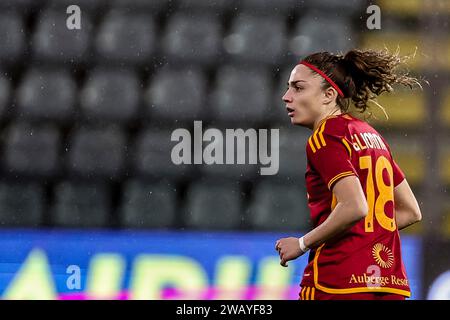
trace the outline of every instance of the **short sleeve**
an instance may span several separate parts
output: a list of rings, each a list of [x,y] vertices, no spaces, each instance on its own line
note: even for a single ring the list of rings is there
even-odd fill
[[[353,175],[358,176],[358,175],[351,161],[349,150],[347,149],[339,136],[324,133],[319,136],[315,135],[311,136],[308,141],[307,152],[308,160],[310,164],[319,174],[327,186],[330,191],[337,181],[344,177]]]
[[[394,186],[395,187],[401,183],[405,178],[405,176],[404,174],[396,162],[392,159],[393,176]]]

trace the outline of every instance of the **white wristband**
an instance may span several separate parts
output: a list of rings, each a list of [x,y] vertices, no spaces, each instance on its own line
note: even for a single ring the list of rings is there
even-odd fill
[[[309,248],[305,246],[304,241],[304,237],[300,237],[302,238],[299,238],[299,242],[300,248],[303,253],[306,253],[309,249]]]

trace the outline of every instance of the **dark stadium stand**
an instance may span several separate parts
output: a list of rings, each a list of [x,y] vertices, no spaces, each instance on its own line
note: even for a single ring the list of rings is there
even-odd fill
[[[286,53],[286,44],[287,40],[286,33],[286,25],[282,16],[277,16],[273,15],[267,16],[257,16],[243,13],[235,18],[232,23],[230,32],[226,35],[223,41],[224,48],[230,58],[235,62],[242,62],[278,64]]]
[[[247,214],[250,226],[255,229],[268,230],[288,230],[292,231],[299,230],[307,230],[309,227],[309,213],[305,210],[306,204],[306,190],[301,186],[293,183],[292,185],[276,183],[266,181],[257,185],[253,193],[253,198],[249,207]]]
[[[356,35],[353,31],[348,18],[344,17],[337,17],[332,14],[325,14],[318,12],[299,20],[296,24],[292,33],[289,43],[289,49],[297,56],[304,56],[311,52],[323,51],[338,52],[344,52],[349,49],[354,47],[357,42]],[[321,30],[321,32],[317,32],[317,30]],[[322,21],[328,21],[325,23]]]
[[[444,217],[442,225],[443,226],[442,231],[443,229],[443,234],[448,238],[450,238],[450,200],[449,202],[447,198],[447,202],[444,205],[442,216]]]
[[[238,183],[229,181],[222,182],[216,179],[209,181],[196,182],[192,184],[186,194],[185,213],[184,222],[187,227],[195,229],[205,229],[228,230],[239,229],[243,224],[242,194],[240,185]]]
[[[164,68],[157,71],[157,74],[153,75],[152,80],[145,93],[146,113],[149,117],[155,120],[168,121],[189,121],[191,122],[196,119],[203,119],[204,107],[206,99],[206,89],[207,85],[204,73],[198,68]]]
[[[135,73],[132,70],[99,68],[91,70],[83,87],[80,93],[80,108],[83,115],[86,120],[109,121],[113,122],[126,123],[130,120],[136,119],[141,100],[141,90],[139,81]]]
[[[44,11],[40,16],[39,14],[32,38],[32,50],[36,59],[44,61],[61,62],[69,63],[71,62],[82,63],[87,59],[91,51],[91,37],[93,33],[92,25],[86,12],[82,18],[82,28],[79,30],[70,30],[67,28],[62,28],[66,23],[67,16],[66,11],[54,9]]]
[[[168,130],[157,130],[149,128],[138,133],[131,148],[130,153],[131,170],[133,174],[140,177],[153,178],[169,178],[177,180],[184,180],[193,178],[196,170],[196,166],[185,164],[175,165],[171,159],[172,148],[178,143],[176,141],[172,142],[171,137],[172,131]]]
[[[53,202],[50,209],[52,223],[57,226],[63,227],[82,228],[80,227],[94,228],[111,227],[110,222],[111,218],[110,214],[111,210],[111,195],[108,186],[102,183],[98,184],[64,181],[55,185]]]
[[[9,173],[31,177],[35,176],[50,178],[56,176],[59,172],[61,151],[60,153],[61,138],[57,128],[53,125],[46,125],[42,124],[36,125],[20,122],[14,122],[5,131],[4,160],[3,166]]]
[[[162,41],[163,52],[172,63],[177,63],[181,64],[188,63],[193,63],[201,65],[211,65],[217,62],[218,57],[221,52],[222,27],[220,21],[214,15],[202,14],[201,16],[183,13],[178,13],[171,17],[164,35]]]
[[[15,9],[16,10],[36,9],[38,7],[43,5],[43,0],[5,0],[0,2],[0,8],[3,10]]]
[[[442,119],[442,124],[446,126],[448,128],[450,128],[450,87],[447,87],[447,93],[444,98],[444,99],[440,112],[440,117],[438,118]]]
[[[132,9],[138,11],[146,11],[154,13],[160,12],[167,7],[170,1],[164,0],[154,0],[150,1],[144,0],[110,0],[111,6],[127,10]]]
[[[295,0],[281,0],[277,1],[267,0],[242,0],[237,2],[237,4],[241,10],[250,12],[263,13],[279,13],[288,14],[290,10],[292,10],[295,6]]]
[[[402,136],[390,134],[383,134],[383,136],[387,141],[390,146],[394,160],[398,163],[411,185],[416,186],[420,185],[425,177],[425,155],[422,146],[423,142],[419,134],[406,134]]]
[[[184,12],[187,11],[192,12],[197,15],[205,14],[205,11],[209,13],[214,13],[220,15],[229,12],[235,8],[236,4],[234,1],[226,0],[213,0],[209,1],[189,0],[177,0],[176,5],[179,10]]]
[[[387,119],[380,108],[374,105],[371,106],[371,110],[376,117],[373,116],[372,123],[377,126],[389,125],[401,128],[406,128],[414,126],[419,127],[426,121],[425,98],[423,91],[417,88],[417,90],[411,92],[410,90],[402,90],[402,88],[396,88],[397,90],[391,94],[384,94],[378,99],[378,103],[384,107],[390,119]],[[405,112],[405,108],[407,108],[407,112]]]
[[[63,69],[52,69],[34,68],[27,71],[23,76],[16,91],[17,109],[15,112],[17,117],[22,118],[39,121],[47,120],[60,122],[73,118],[75,105],[78,98],[78,93],[76,83],[67,70]]]
[[[250,159],[251,155],[256,157],[257,153],[256,147],[250,147],[248,143],[244,144],[238,143],[237,139],[234,139],[234,154],[233,163],[224,165],[220,164],[211,164],[213,165],[204,164],[199,167],[201,175],[211,179],[218,178],[224,178],[232,181],[253,180],[256,176],[259,166],[254,164],[249,164],[249,160],[246,160],[244,164],[238,164],[237,154],[244,154]],[[222,144],[224,152],[221,158],[224,163],[226,163],[226,127],[215,126],[213,127],[205,127],[203,130],[204,132],[209,129],[213,129],[219,134],[223,136]],[[213,148],[217,148],[219,141],[208,142],[203,142],[203,149],[207,146]],[[245,132],[251,128],[244,127],[240,127]],[[252,134],[253,138],[258,135],[258,131],[253,131],[255,135]]]
[[[306,128],[292,127],[282,127],[279,132],[280,135],[279,140],[279,175],[282,177],[291,179],[296,182],[297,185],[304,186],[304,176],[306,168],[306,154],[305,152],[307,139],[309,138],[309,132]]]
[[[11,93],[11,86],[10,82],[5,76],[1,75],[0,76],[0,119],[4,116],[5,112],[8,107],[9,102]]]
[[[387,48],[393,52],[400,48],[402,55],[413,55],[416,50],[420,53],[409,60],[408,64],[411,69],[415,70],[424,67],[425,54],[426,47],[418,46],[420,42],[419,34],[406,31],[396,31],[387,33],[364,33],[361,37],[361,46],[364,48],[371,48],[381,50]]]
[[[102,8],[109,2],[112,2],[112,0],[78,0],[75,2],[72,0],[57,0],[53,1],[43,0],[31,0],[34,2],[41,2],[43,5],[53,9],[61,10],[61,8],[64,13],[68,6],[76,4],[83,10],[81,11],[91,14],[95,13]],[[157,1],[153,0],[152,3]],[[25,0],[19,0],[22,1],[27,1]]]
[[[113,10],[105,15],[98,29],[95,41],[95,49],[98,55],[97,60],[102,61],[104,60],[112,63],[137,64],[148,63],[152,58],[152,54],[156,51],[157,43],[156,27],[152,14],[144,12],[138,12],[130,13],[124,10]]]
[[[9,63],[19,60],[23,55],[26,48],[26,36],[24,32],[25,27],[21,17],[15,13],[0,12],[0,43],[2,44],[0,47],[0,62],[4,62]]]
[[[208,100],[207,107],[210,108],[215,123],[225,123],[238,125],[243,123],[253,125],[262,124],[260,123],[267,120],[267,115],[269,108],[270,98],[272,94],[272,84],[268,70],[253,68],[245,68],[234,65],[226,65],[220,67],[217,71],[214,87]]]
[[[101,177],[110,180],[120,177],[124,168],[126,145],[126,137],[121,129],[112,126],[105,128],[81,127],[70,132],[69,136],[67,169],[73,175],[88,178],[92,178]]]
[[[443,181],[446,186],[450,186],[450,140],[449,135],[446,135],[441,137],[442,145],[443,146],[441,150],[439,159],[440,163],[440,168],[441,177]]]
[[[35,183],[14,182],[10,183],[2,182],[0,185],[0,220],[1,226],[28,227],[40,227],[42,223],[42,219],[44,212],[44,207],[43,200],[45,197],[43,187]]]
[[[296,0],[109,0],[77,0],[82,12],[82,30],[68,30],[66,8],[74,2],[67,0],[1,0],[0,5],[0,149],[0,226],[42,226],[119,228],[249,230],[301,230],[309,227],[304,176],[306,164],[305,144],[310,132],[305,129],[291,127],[282,99],[293,64],[303,55],[316,51],[344,52],[353,47],[381,48],[385,45],[394,50],[400,45],[402,54],[413,53],[418,41],[418,33],[408,30],[361,32],[362,1],[342,1],[320,0],[302,2],[301,11]],[[276,177],[259,176],[261,164],[206,165],[175,165],[170,155],[177,142],[171,140],[172,131],[184,127],[193,135],[193,120],[203,120],[203,131],[212,127],[224,134],[227,128],[280,129],[279,171]],[[386,122],[380,109],[372,108],[379,120],[372,119],[390,144],[396,159],[414,187],[421,187],[426,177],[426,157],[421,148],[420,134],[425,128],[427,98],[423,92],[399,92],[379,98],[391,118]],[[413,3],[400,10],[395,1],[382,0],[394,15],[416,16],[420,11]],[[441,157],[441,177],[450,186],[448,141]],[[443,99],[442,113],[443,127],[450,128],[450,95]],[[424,66],[425,55],[418,54],[410,66],[416,71]],[[442,55],[443,62],[450,66],[448,55]],[[450,48],[448,40],[441,45]]]
[[[177,212],[177,196],[176,185],[166,181],[154,182],[147,182],[136,180],[131,180],[124,183],[122,193],[123,198],[121,202],[119,214],[121,226],[129,228],[173,228],[175,225]]]

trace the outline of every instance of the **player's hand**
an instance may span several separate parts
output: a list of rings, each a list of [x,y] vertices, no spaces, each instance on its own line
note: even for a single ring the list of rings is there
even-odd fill
[[[280,257],[280,264],[284,267],[288,267],[287,262],[291,260],[293,260],[297,258],[303,254],[303,252],[300,248],[299,239],[294,237],[290,237],[288,238],[284,238],[277,240],[275,248],[278,252]]]

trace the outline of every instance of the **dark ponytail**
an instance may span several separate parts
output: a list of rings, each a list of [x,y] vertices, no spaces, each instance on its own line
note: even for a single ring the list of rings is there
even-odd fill
[[[408,73],[401,73],[396,69],[403,64],[410,57],[401,57],[398,53],[392,54],[387,51],[362,50],[354,49],[349,51],[344,55],[336,55],[326,52],[315,53],[305,58],[305,61],[315,66],[330,77],[339,87],[344,92],[344,97],[338,96],[336,102],[343,112],[347,112],[351,101],[358,111],[362,112],[366,111],[369,101],[374,101],[375,98],[384,92],[392,92],[394,84],[400,84],[408,87],[412,89],[415,85],[421,87],[419,80],[408,75]],[[325,80],[323,83],[324,89],[330,86]]]

